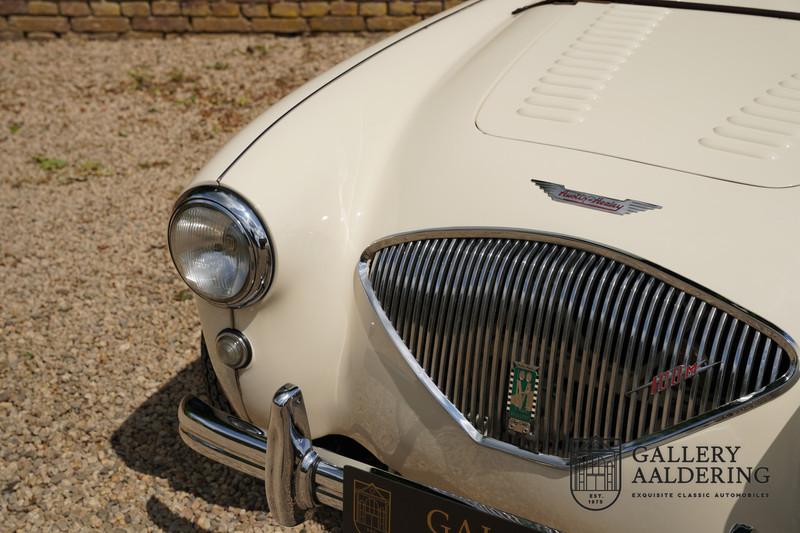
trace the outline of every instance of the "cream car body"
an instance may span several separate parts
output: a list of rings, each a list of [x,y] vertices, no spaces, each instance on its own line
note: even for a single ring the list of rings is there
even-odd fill
[[[800,494],[800,388],[789,383],[766,401],[726,419],[671,437],[673,446],[740,445],[738,464],[770,466],[769,499],[634,499],[639,488],[627,482],[613,507],[599,512],[582,509],[571,497],[569,471],[513,452],[512,447],[488,446],[455,419],[401,353],[368,297],[359,274],[360,256],[371,244],[394,235],[438,228],[506,228],[567,236],[619,250],[679,275],[770,322],[789,337],[800,333],[800,253],[794,245],[798,216],[800,152],[800,21],[711,11],[580,2],[575,5],[545,5],[512,15],[525,2],[506,0],[470,2],[385,41],[299,89],[248,126],[203,169],[190,186],[219,185],[245,197],[269,228],[276,264],[272,286],[262,301],[234,311],[197,299],[205,339],[214,339],[225,327],[241,330],[254,346],[252,363],[235,371],[221,364],[212,341],[208,344],[215,371],[237,415],[265,429],[274,392],[288,381],[302,387],[313,436],[348,435],[404,476],[566,531],[727,531],[738,522],[766,531],[800,531],[796,502]],[[530,180],[554,181],[574,190],[656,204],[662,209],[621,216],[553,201]],[[586,66],[590,46],[616,50],[593,70]],[[737,5],[797,11],[792,2],[731,2]],[[602,34],[620,20],[632,21],[629,34]],[[635,457],[625,454],[622,472],[636,470]],[[573,88],[588,98],[568,100]],[[699,485],[681,488],[704,493],[709,488]],[[643,488],[648,492],[667,492],[671,487]],[[726,485],[732,493],[746,489],[741,485]]]

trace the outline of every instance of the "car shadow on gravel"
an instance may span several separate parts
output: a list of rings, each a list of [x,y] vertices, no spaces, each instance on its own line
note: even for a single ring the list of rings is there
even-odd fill
[[[178,434],[177,408],[183,396],[205,390],[202,365],[199,359],[182,370],[170,381],[134,411],[112,435],[111,444],[116,453],[128,467],[141,473],[167,480],[174,490],[186,492],[215,505],[250,510],[267,511],[267,506],[261,481],[214,462],[198,454],[184,445]],[[188,521],[173,513],[154,496],[147,504],[148,513],[155,524],[169,531],[202,531]]]
[[[173,533],[210,533],[210,531],[202,528],[172,512],[167,506],[154,496],[151,496],[147,503],[147,513],[153,523],[161,529]]]

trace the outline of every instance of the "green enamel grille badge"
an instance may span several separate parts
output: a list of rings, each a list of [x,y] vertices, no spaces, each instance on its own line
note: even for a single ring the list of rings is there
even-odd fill
[[[537,370],[521,363],[514,362],[510,373],[509,380],[507,403],[507,429],[512,432],[529,435],[532,431],[532,425],[535,415],[538,397],[539,379],[539,374]]]

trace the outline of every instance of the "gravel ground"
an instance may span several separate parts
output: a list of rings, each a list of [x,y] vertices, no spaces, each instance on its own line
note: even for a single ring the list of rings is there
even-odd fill
[[[167,40],[100,42],[64,39],[45,43],[20,42],[0,43],[0,458],[0,530],[20,531],[100,529],[194,531],[279,529],[269,516],[260,482],[210,462],[185,447],[176,434],[176,407],[182,394],[204,391],[198,354],[199,324],[192,300],[173,270],[164,241],[170,207],[184,184],[229,137],[277,99],[311,77],[377,40],[376,36],[324,35],[304,38],[245,37],[195,37]],[[340,514],[319,510],[298,531],[339,530]]]

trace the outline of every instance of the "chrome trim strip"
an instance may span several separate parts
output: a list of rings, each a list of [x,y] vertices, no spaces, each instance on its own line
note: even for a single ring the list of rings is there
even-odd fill
[[[188,396],[183,398],[178,409],[179,433],[184,443],[198,453],[224,465],[262,480],[267,480],[266,465],[269,449],[265,432],[250,423],[210,406],[196,397]],[[297,476],[303,478],[303,486],[313,500],[306,498],[303,504],[313,506],[315,502],[341,510],[343,498],[343,469],[317,457],[309,442],[305,450],[313,452],[315,461],[299,461],[296,467]],[[289,407],[287,402],[278,406],[279,415],[275,416],[276,424],[285,423],[287,432],[277,436],[273,441],[288,443],[290,455],[287,459],[292,462],[301,440],[299,404],[295,401],[290,412],[285,409],[286,415],[280,416],[281,408]],[[273,481],[273,501],[287,501],[280,491],[286,488],[286,484]],[[296,401],[295,389],[287,391],[282,388],[275,397]],[[351,461],[356,467],[368,469],[368,465]],[[286,519],[289,513],[284,506],[281,519]],[[282,470],[292,476],[295,471]],[[278,459],[273,448],[272,459]],[[270,506],[274,513],[278,505]]]
[[[745,369],[743,375],[743,379],[740,385],[738,396],[742,396],[746,394],[747,390],[747,386],[752,374],[753,364],[759,340],[762,332],[756,331],[754,340],[751,344],[751,348],[747,360]]]
[[[524,450],[513,444],[487,436],[474,424],[483,425],[482,416],[495,404],[492,393],[476,402],[475,390],[471,395],[472,403],[459,395],[465,382],[473,388],[496,372],[478,358],[483,334],[474,330],[475,322],[486,325],[487,320],[496,320],[495,337],[503,333],[500,323],[511,313],[502,307],[518,308],[513,318],[508,318],[509,324],[526,325],[521,345],[529,342],[544,343],[555,332],[565,340],[568,335],[556,314],[564,312],[564,300],[572,283],[576,286],[581,282],[574,279],[583,259],[565,253],[565,247],[594,254],[600,258],[585,283],[593,285],[596,281],[605,298],[595,300],[588,318],[588,333],[582,342],[584,355],[593,354],[603,345],[611,349],[628,337],[629,345],[638,337],[638,345],[653,354],[662,353],[655,369],[655,357],[650,357],[645,369],[640,368],[638,359],[633,369],[633,386],[661,371],[670,370],[670,362],[678,363],[682,346],[672,334],[676,330],[697,332],[703,323],[701,343],[706,344],[714,330],[714,340],[709,360],[710,372],[719,372],[723,365],[718,360],[721,343],[730,347],[737,329],[753,330],[777,346],[772,361],[772,373],[775,380],[765,388],[721,406],[717,397],[721,390],[713,392],[715,402],[706,413],[664,430],[672,413],[658,413],[658,402],[649,400],[644,389],[637,401],[643,406],[636,430],[632,434],[633,420],[629,420],[623,453],[630,454],[635,447],[660,444],[707,426],[723,418],[753,407],[777,395],[797,379],[797,348],[793,339],[774,325],[717,294],[674,273],[636,256],[610,247],[564,235],[516,229],[466,228],[443,228],[394,235],[373,243],[363,252],[358,265],[358,276],[369,303],[399,353],[425,387],[451,417],[476,443],[534,461],[561,468],[568,466],[567,458]],[[369,275],[369,263],[382,249],[399,245],[405,248],[431,239],[484,239],[459,243],[459,247],[480,246],[479,253],[459,254],[459,262],[440,274],[453,289],[443,287],[438,296],[442,309],[445,305],[455,313],[438,313],[435,329],[428,328],[421,365],[393,326],[371,286]],[[576,416],[574,421],[599,426],[601,412],[593,408],[598,400],[609,406],[615,393],[625,390],[626,384],[619,388],[613,378],[606,386],[607,372],[619,367],[618,352],[612,362],[587,361],[585,355],[580,366],[576,410],[589,409],[592,415]],[[505,286],[498,285],[497,271],[513,270],[524,248],[510,253],[498,268],[496,255],[489,262],[476,259],[501,246],[506,238],[537,243],[524,260],[543,264],[528,270],[525,280],[507,278]],[[647,312],[643,316],[645,301],[640,300],[636,313],[637,324],[631,327],[625,319],[631,308],[620,299],[626,286],[633,283],[639,291],[640,276],[634,276],[638,271],[658,280],[656,286],[651,279],[644,291],[645,297],[652,293]],[[705,409],[711,380],[707,379],[701,393],[696,381],[691,384],[690,405]],[[435,383],[442,378],[430,365],[444,369],[446,361],[434,361],[438,342],[442,342],[449,370],[447,382],[441,391]],[[537,352],[562,369],[565,362],[556,349],[557,339],[553,336],[547,352]],[[506,294],[510,291],[513,295],[497,309],[487,309],[488,293]],[[563,406],[557,397],[552,407],[540,402],[537,418],[548,416]],[[547,308],[551,310],[546,320],[531,320],[531,313]],[[408,257],[395,258],[392,270],[409,275],[405,265],[396,267]],[[789,367],[783,376],[777,377],[781,358],[788,357]],[[615,326],[607,339],[602,338],[606,322]],[[469,297],[479,286],[483,291],[483,299]],[[685,392],[683,383],[676,393],[681,398]],[[620,433],[620,428],[606,429],[609,434]],[[703,311],[710,304],[712,310],[703,318]],[[570,363],[572,369],[575,360],[574,345]],[[495,346],[506,346],[501,340],[495,339]],[[520,283],[523,290],[508,289]],[[723,316],[715,322],[717,308]],[[478,302],[476,310],[470,309],[471,302]],[[725,327],[729,316],[733,319],[731,326]],[[448,339],[460,339],[447,347]],[[453,316],[458,317],[454,324],[447,324]],[[452,402],[446,397],[452,393],[454,398]],[[535,322],[535,332],[528,329]],[[536,366],[541,361],[528,361]],[[584,298],[580,307],[588,305]],[[530,278],[535,269],[535,281]]]
[[[764,374],[766,367],[766,363],[768,359],[769,351],[771,347],[771,339],[767,338],[765,343],[761,361],[758,372],[756,380],[756,386],[759,387],[763,381]]]
[[[563,309],[564,300],[557,295],[563,294],[576,265],[581,259],[581,254],[576,250],[571,250],[564,261],[560,264],[549,288],[549,297],[547,301],[543,332],[540,328],[542,321],[537,321],[534,337],[534,342],[538,343],[540,347],[538,351],[541,357],[538,368],[542,368],[546,358],[548,362],[548,368],[554,368],[555,346],[554,344],[557,338],[552,332],[557,326],[561,314],[558,309]],[[550,403],[548,394],[541,397],[537,408],[541,414],[536,432],[540,441],[550,443]],[[547,372],[545,388],[549,390],[551,386],[553,372]]]
[[[592,255],[587,267],[591,266],[591,270],[586,282],[585,289],[593,286],[601,267],[603,266],[606,260],[605,258]],[[568,375],[575,375],[575,367],[580,347],[580,343],[576,337],[576,341],[572,343]],[[569,380],[565,396],[565,403],[564,408],[559,412],[568,412],[572,407],[573,396],[572,389],[575,384],[575,380]],[[578,316],[584,317],[588,297],[591,292],[590,290],[584,290],[584,293],[580,300],[578,307]],[[581,357],[581,366],[578,372],[579,381],[576,387],[579,395],[581,393],[583,384],[582,377],[585,371],[586,358]],[[564,416],[561,432],[566,434],[569,430],[570,421],[569,417]],[[578,408],[581,398],[576,398],[576,408]],[[581,330],[581,327],[576,327],[576,332]],[[558,435],[557,433],[556,448],[558,445]],[[576,424],[578,419],[576,416],[575,422]],[[576,291],[579,285],[576,284]]]
[[[627,374],[623,374],[618,387],[616,381],[621,361],[624,343],[622,339],[626,336],[626,330],[629,325],[635,327],[639,317],[637,316],[631,325],[630,315],[631,308],[637,298],[642,282],[645,277],[644,273],[631,270],[626,284],[631,283],[632,278],[632,288],[622,309],[619,325],[616,330],[613,352],[610,344],[607,344],[608,353],[613,353],[612,364],[609,379],[608,390],[606,397],[605,417],[602,423],[596,417],[595,426],[604,428],[603,437],[607,438],[612,436],[614,423],[621,419],[624,402],[619,402],[619,412],[612,418],[614,397],[615,392],[623,394],[626,390],[626,382]],[[618,305],[622,305],[621,299]],[[600,414],[599,409],[596,416]]]
[[[661,362],[658,367],[658,372],[666,372],[669,368],[669,360],[670,342],[674,337],[673,333],[678,315],[681,314],[682,304],[685,294],[686,293],[680,292],[677,298],[667,325],[662,345],[661,354]],[[660,394],[653,397],[648,428],[648,433],[653,433],[656,428],[656,420],[661,397],[664,396]],[[647,390],[643,390],[642,395],[647,394]],[[656,330],[661,332],[661,327]]]
[[[654,317],[658,308],[659,302],[662,302],[661,296],[667,286],[664,282],[659,281],[652,300],[645,317],[642,331],[638,342],[640,350],[644,350],[647,343],[647,340]],[[639,436],[638,428],[635,436],[633,433],[634,421],[636,409],[630,408],[628,417],[625,441],[629,441]],[[642,358],[636,358],[636,362],[634,372],[634,384],[640,383],[643,376],[640,372],[642,369]],[[635,407],[639,402],[637,395],[632,395],[632,405]],[[645,409],[642,406],[641,410]]]
[[[640,327],[644,318],[643,311],[648,300],[648,296],[652,290],[657,280],[650,278],[642,290],[642,295],[639,299],[634,313],[630,331],[628,335],[627,353],[625,359],[627,372],[624,372],[619,388],[620,392],[628,390],[627,378],[631,374],[633,383],[637,383],[640,359],[634,357],[635,349]],[[620,401],[615,419],[617,424],[612,432],[610,427],[604,437],[612,437],[622,440],[622,421],[624,417],[624,403]],[[623,323],[627,323],[631,310],[630,306],[633,300],[633,295],[626,307],[623,318]],[[635,412],[636,396],[634,394],[630,400],[634,406],[629,409],[631,413]],[[617,354],[622,355],[622,343]],[[640,277],[645,274],[640,273]],[[637,284],[641,283],[637,279]],[[628,424],[630,427],[630,417]]]
[[[692,353],[691,348],[694,344],[694,340],[696,337],[705,308],[707,304],[701,300],[691,324],[684,352],[682,365],[689,366]],[[679,386],[676,395],[676,404],[682,404],[686,387],[686,383],[684,380]],[[676,409],[672,423],[673,425],[679,423],[680,419],[680,411]],[[690,406],[693,406],[692,401],[694,397],[690,394],[688,402]],[[687,413],[690,412],[691,407],[687,407]],[[691,385],[694,386],[696,380],[693,380]],[[691,389],[696,392],[696,389]],[[664,423],[662,420],[662,427]]]
[[[212,407],[195,397],[184,397],[181,402],[178,410],[179,432],[182,439],[187,445],[199,453],[225,465],[260,479],[264,479],[264,464],[266,449],[266,434],[255,426]]]
[[[698,351],[701,353],[706,353],[705,347],[706,347],[712,327],[713,322],[718,309],[712,306],[705,319],[705,324],[699,346]],[[699,381],[693,379],[689,402],[687,408],[687,416],[691,417],[694,411],[694,406],[698,399],[699,390]],[[704,301],[702,305],[707,305]]]

